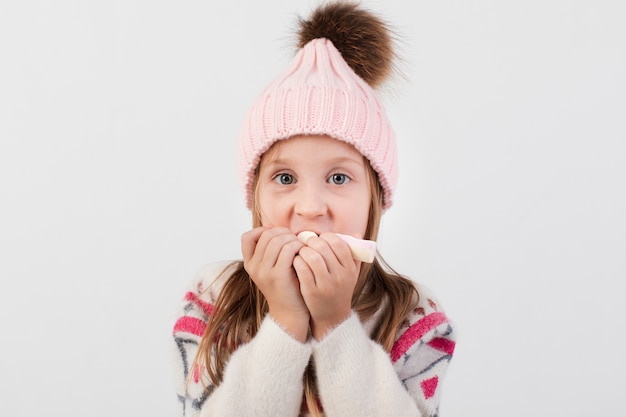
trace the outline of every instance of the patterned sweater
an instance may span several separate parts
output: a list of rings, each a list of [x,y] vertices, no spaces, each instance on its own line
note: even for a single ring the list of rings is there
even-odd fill
[[[197,276],[189,292],[185,295],[182,309],[173,329],[176,386],[182,417],[227,417],[266,416],[297,417],[301,409],[303,394],[303,373],[311,357],[315,365],[318,389],[324,413],[326,417],[437,416],[440,397],[440,386],[455,347],[451,325],[428,289],[418,283],[419,303],[400,330],[390,354],[369,338],[376,324],[377,315],[362,323],[354,313],[319,342],[311,339],[305,343],[300,343],[287,334],[270,316],[266,316],[256,336],[233,353],[226,367],[222,383],[216,388],[205,380],[208,390],[204,389],[199,369],[190,369],[215,301],[224,282],[236,267],[226,262],[207,265]],[[229,268],[217,279],[224,268]]]

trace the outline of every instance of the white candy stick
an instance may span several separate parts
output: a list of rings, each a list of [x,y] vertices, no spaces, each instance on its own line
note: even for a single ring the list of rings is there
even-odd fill
[[[353,258],[362,262],[372,263],[376,255],[376,243],[375,241],[359,239],[348,235],[340,234],[336,235],[347,243],[351,251]],[[317,236],[316,233],[309,231],[304,231],[298,234],[298,239],[305,243],[311,236]]]

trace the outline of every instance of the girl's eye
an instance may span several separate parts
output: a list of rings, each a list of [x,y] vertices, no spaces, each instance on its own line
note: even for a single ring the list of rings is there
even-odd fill
[[[282,173],[277,175],[274,179],[276,182],[282,185],[289,185],[294,183],[295,182],[295,178],[290,174],[286,173]]]
[[[329,178],[329,182],[330,182],[336,185],[343,185],[350,181],[350,180],[347,175],[343,174],[334,174]]]

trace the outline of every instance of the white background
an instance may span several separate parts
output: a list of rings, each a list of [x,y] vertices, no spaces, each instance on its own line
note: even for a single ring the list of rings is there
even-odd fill
[[[238,187],[234,142],[244,113],[260,89],[285,66],[292,53],[294,17],[309,13],[314,1],[0,1],[0,416],[173,416],[176,408],[169,343],[178,303],[194,273],[208,261],[239,257],[239,237],[251,224]],[[446,381],[441,409],[443,416],[625,416],[623,393],[626,383],[623,280],[626,276],[626,166],[626,12],[622,1],[422,1],[378,0],[364,3],[390,20],[402,35],[403,78],[389,85],[384,97],[399,140],[401,173],[395,204],[384,217],[380,249],[394,268],[432,287],[457,325],[459,344]]]

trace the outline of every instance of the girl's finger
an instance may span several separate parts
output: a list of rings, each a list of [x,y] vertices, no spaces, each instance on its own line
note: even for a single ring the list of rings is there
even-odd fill
[[[281,267],[289,267],[293,266],[294,258],[300,250],[305,245],[294,236],[286,242],[280,247],[280,251],[278,255],[276,260],[275,265]]]
[[[241,245],[242,255],[245,261],[251,259],[255,251],[258,242],[264,232],[270,228],[266,227],[257,227],[242,234],[241,239]]]
[[[300,283],[301,288],[301,292],[308,292],[307,289],[315,285],[315,275],[311,269],[306,261],[300,255],[296,255],[293,261],[293,266]]]
[[[348,244],[334,233],[323,233],[318,237],[327,243],[328,247],[332,252],[333,256],[327,254],[325,258],[330,266],[333,265],[339,265],[343,267],[349,267],[354,264],[354,260]],[[337,263],[331,262],[335,259]]]

